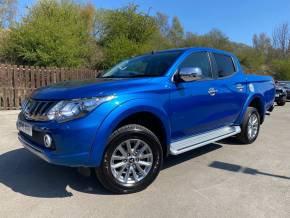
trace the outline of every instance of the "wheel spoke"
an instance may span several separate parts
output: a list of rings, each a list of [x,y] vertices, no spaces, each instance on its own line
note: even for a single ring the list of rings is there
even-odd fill
[[[252,116],[249,120],[249,124],[251,127],[252,123]]]
[[[115,169],[125,165],[127,164],[123,162],[119,162],[119,163],[111,165],[112,168]]]
[[[252,122],[254,124],[258,123],[257,122],[257,118],[258,117],[254,116]]]
[[[118,148],[118,150],[123,154],[121,155],[126,157],[127,155],[123,147],[122,146],[121,144]]]
[[[132,168],[132,171],[135,182],[139,181],[138,180],[138,176],[136,172],[135,168]]]
[[[153,155],[150,153],[146,154],[143,154],[139,155],[139,157],[140,159],[151,158]]]
[[[139,151],[138,153],[141,154],[146,150],[146,146],[143,146]]]
[[[119,178],[122,174],[126,168],[126,165],[123,165],[120,171],[117,173],[116,178]]]
[[[130,141],[127,141],[126,144],[127,152],[132,155],[133,154],[131,146]]]
[[[114,160],[123,160],[127,157],[124,156],[121,156],[113,155],[112,158]]]
[[[140,145],[140,141],[138,139],[135,145],[134,145],[132,149],[134,153],[135,151],[136,153],[136,150],[139,146]]]
[[[141,165],[147,166],[151,166],[153,164],[151,162],[141,161],[137,162]]]
[[[252,131],[251,127],[249,127],[248,132],[249,137],[251,138],[252,136]]]
[[[143,176],[147,174],[146,173],[137,162],[136,166],[138,170]]]
[[[126,184],[128,181],[128,180],[131,170],[131,166],[130,166],[126,173],[124,180]]]

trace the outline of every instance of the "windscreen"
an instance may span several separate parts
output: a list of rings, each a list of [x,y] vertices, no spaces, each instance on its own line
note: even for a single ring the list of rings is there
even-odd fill
[[[123,61],[104,73],[101,77],[108,78],[120,78],[143,77],[154,77],[163,76],[173,64],[180,55],[181,55],[182,51],[171,51],[169,52],[159,52],[141,56],[137,57],[127,60]]]

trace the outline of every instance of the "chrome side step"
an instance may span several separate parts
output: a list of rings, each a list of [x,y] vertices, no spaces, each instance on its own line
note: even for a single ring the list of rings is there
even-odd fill
[[[179,140],[174,142],[170,144],[170,153],[173,155],[177,155],[190,150],[195,149],[200,147],[214,142],[237,134],[241,132],[241,130],[240,126],[227,126],[221,128],[191,137],[184,139]]]

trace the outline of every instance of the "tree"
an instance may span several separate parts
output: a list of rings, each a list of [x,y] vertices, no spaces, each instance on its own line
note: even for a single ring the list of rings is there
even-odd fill
[[[280,53],[280,57],[281,57],[285,58],[289,52],[290,50],[290,44],[289,46],[290,40],[290,34],[289,25],[288,23],[284,23],[282,24],[281,24],[275,28],[272,35],[273,43],[273,47],[279,51]]]
[[[232,50],[232,47],[231,43],[226,35],[221,31],[217,29],[212,29],[211,31],[204,35],[203,39],[205,42],[204,41],[205,46],[210,47],[211,47],[224,50],[228,50],[228,51]]]
[[[175,47],[179,47],[181,45],[184,38],[184,31],[182,26],[178,18],[179,17],[175,17],[177,16],[173,17],[172,24],[169,30],[169,32],[168,36],[170,40],[173,44]]]
[[[168,20],[168,16],[162,13],[158,12],[157,12],[155,17],[157,25],[158,25],[160,32],[163,37],[167,37],[169,33],[170,28],[169,25]]]
[[[266,35],[268,34],[262,33],[258,35],[256,34],[255,33],[252,40],[253,42],[253,46],[256,50],[260,51],[263,55],[267,55],[269,51],[269,50],[271,47],[271,39]]]
[[[42,66],[75,67],[86,66],[90,61],[92,55],[96,47],[90,32],[88,17],[82,7],[69,1],[41,0],[35,6],[30,9],[28,15],[14,28],[12,28],[7,41],[7,45],[5,49],[5,56],[18,64],[25,64]]]
[[[124,8],[116,10],[111,10],[99,11],[95,25],[99,28],[95,31],[99,44],[104,48],[105,61],[102,63],[105,68],[109,67],[115,64],[121,60],[135,55],[141,54],[145,52],[152,51],[155,47],[152,40],[153,38],[158,36],[159,32],[158,26],[154,18],[143,13],[138,11],[138,6],[131,4]]]
[[[10,30],[8,29],[1,29],[0,27],[0,62],[5,62],[9,61],[5,59],[4,53],[5,51],[4,52],[4,47],[6,43],[8,34],[9,34]]]
[[[0,28],[6,28],[10,27],[13,22],[16,14],[17,6],[16,8],[17,2],[17,0],[0,0]]]

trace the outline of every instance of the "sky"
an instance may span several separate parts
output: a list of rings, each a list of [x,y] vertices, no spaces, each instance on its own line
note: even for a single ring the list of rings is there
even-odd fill
[[[167,15],[171,18],[177,15],[183,26],[185,31],[188,31],[199,34],[203,34],[208,32],[214,28],[220,29],[223,32],[233,41],[244,43],[252,46],[252,36],[256,33],[267,33],[270,37],[272,34],[273,28],[282,23],[287,22],[290,24],[290,0],[90,0],[89,2],[95,5],[97,8],[112,9],[123,7],[130,3],[134,3],[138,5],[140,10],[155,16],[156,12],[161,12]],[[25,14],[25,8],[34,4],[36,0],[19,0],[19,8],[20,14]],[[81,0],[82,2],[86,2],[86,0]]]

